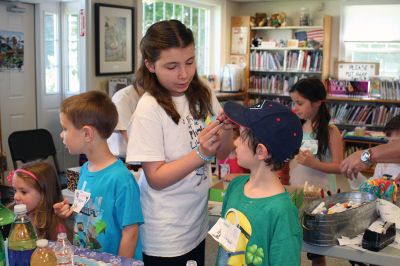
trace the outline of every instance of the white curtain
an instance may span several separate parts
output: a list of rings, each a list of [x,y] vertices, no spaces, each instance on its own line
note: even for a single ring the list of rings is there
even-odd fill
[[[370,4],[367,5],[363,4],[351,4],[350,0],[349,3],[343,7],[343,40],[353,42],[372,42],[376,41],[381,42],[391,42],[393,41],[400,42],[400,2],[397,4],[383,4],[379,3],[374,5]]]

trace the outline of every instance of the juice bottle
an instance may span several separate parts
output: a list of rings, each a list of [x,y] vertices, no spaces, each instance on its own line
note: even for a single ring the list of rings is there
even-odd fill
[[[0,233],[0,266],[5,266],[6,264],[5,254],[4,245],[4,241],[1,231]]]
[[[53,250],[48,247],[48,240],[46,239],[40,239],[36,241],[37,249],[33,252],[30,263],[31,266],[56,266],[57,264],[57,259]]]
[[[19,204],[14,206],[15,219],[11,226],[8,242],[8,250],[9,266],[29,266],[32,253],[33,253],[36,247],[36,243],[37,237],[36,231],[32,224],[27,215],[27,210],[25,204]]]

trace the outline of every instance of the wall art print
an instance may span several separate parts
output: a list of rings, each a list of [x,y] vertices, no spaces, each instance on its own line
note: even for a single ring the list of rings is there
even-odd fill
[[[96,3],[95,6],[95,42],[96,54],[95,58],[96,64],[96,75],[104,75],[127,74],[132,73],[134,68],[134,56],[133,49],[134,45],[133,26],[133,7],[128,7]]]
[[[4,31],[0,30],[0,71],[11,70],[23,71],[24,59],[24,32],[18,32]]]

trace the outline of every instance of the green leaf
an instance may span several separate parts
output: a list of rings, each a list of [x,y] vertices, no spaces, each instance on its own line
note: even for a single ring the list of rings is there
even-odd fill
[[[255,265],[259,265],[262,264],[262,260],[263,262],[262,258],[258,257],[255,257],[253,261],[254,266]]]
[[[251,264],[254,258],[254,255],[252,253],[248,252],[246,252],[245,256],[246,260],[246,264]]]
[[[253,245],[247,247],[247,251],[252,253],[253,255],[257,250],[257,245],[253,244]]]
[[[264,258],[264,253],[262,248],[260,246],[257,250],[255,255],[259,257]]]

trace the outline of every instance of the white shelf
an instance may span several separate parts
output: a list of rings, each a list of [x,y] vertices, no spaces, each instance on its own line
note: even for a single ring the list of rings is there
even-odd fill
[[[306,30],[319,29],[323,29],[323,26],[317,25],[313,26],[291,26],[273,27],[269,26],[261,27],[251,27],[251,30]]]

